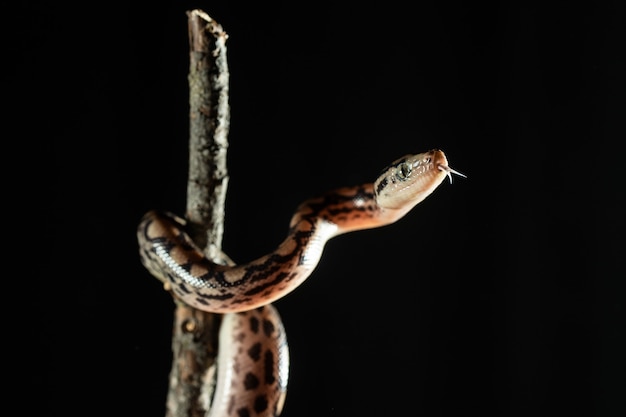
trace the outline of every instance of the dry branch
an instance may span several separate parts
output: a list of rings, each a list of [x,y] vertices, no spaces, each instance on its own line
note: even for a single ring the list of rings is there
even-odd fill
[[[188,77],[190,112],[189,163],[186,216],[191,236],[199,247],[203,249],[208,258],[220,263],[228,262],[221,254],[225,199],[228,181],[226,162],[230,113],[228,101],[229,74],[226,56],[226,45],[227,35],[218,23],[200,10],[187,11],[188,21],[190,53],[190,68]],[[208,399],[213,390],[211,374],[214,370],[217,347],[217,336],[220,320],[220,315],[208,313],[177,303],[175,312],[172,343],[173,357],[166,406],[166,417],[204,417],[208,407]]]

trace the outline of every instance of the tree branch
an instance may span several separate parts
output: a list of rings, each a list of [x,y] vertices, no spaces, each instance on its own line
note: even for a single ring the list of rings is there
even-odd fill
[[[219,24],[201,10],[187,11],[190,49],[190,68],[188,77],[190,113],[189,164],[186,216],[190,235],[196,244],[203,249],[208,258],[218,263],[230,263],[221,252],[225,199],[228,181],[226,161],[230,115],[228,100],[229,75],[226,54],[226,41],[228,37]],[[174,321],[172,345],[173,355],[166,406],[166,417],[202,417],[206,414],[213,389],[212,383],[217,349],[217,337],[221,315],[204,312],[177,302]]]
[[[220,248],[223,234],[224,205],[228,181],[226,158],[228,143],[230,112],[228,100],[229,75],[226,54],[226,41],[228,37],[219,24],[202,11],[194,10],[188,13],[190,53],[190,70],[188,78],[190,93],[190,144],[186,218],[190,222],[192,237],[201,248]],[[209,254],[211,259],[218,254]]]

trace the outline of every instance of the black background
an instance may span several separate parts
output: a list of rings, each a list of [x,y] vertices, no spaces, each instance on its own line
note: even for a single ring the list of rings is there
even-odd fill
[[[276,303],[286,327],[293,362],[284,416],[421,415],[537,416],[542,415],[621,416],[625,414],[624,307],[624,219],[625,59],[624,2],[381,2],[376,4],[335,2],[112,2],[67,4],[31,1],[4,15],[9,69],[10,117],[20,128],[10,136],[21,140],[36,178],[19,181],[37,202],[17,210],[31,215],[29,272],[37,274],[37,350],[31,358],[41,395],[24,409],[54,415],[163,416],[171,354],[172,299],[139,264],[134,230],[142,214],[153,207],[185,212],[188,124],[188,58],[186,9],[201,8],[221,23],[228,34],[231,118],[227,212],[223,248],[236,261],[245,262],[273,249],[283,239],[292,210],[304,199],[336,187],[373,181],[380,169],[399,156],[438,147],[447,153],[451,166],[469,176],[444,185],[402,220],[388,227],[342,236],[330,241],[318,269],[299,289]]]

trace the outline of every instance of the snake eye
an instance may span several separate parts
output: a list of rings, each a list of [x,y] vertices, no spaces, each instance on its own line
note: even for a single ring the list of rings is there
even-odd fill
[[[402,181],[406,180],[410,174],[412,169],[412,165],[406,162],[403,162],[397,166],[396,174],[395,174],[398,179]]]

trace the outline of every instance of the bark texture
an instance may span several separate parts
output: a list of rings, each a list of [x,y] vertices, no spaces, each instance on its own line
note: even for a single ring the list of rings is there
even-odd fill
[[[228,182],[226,159],[230,115],[228,94],[229,76],[226,54],[227,35],[219,24],[201,10],[187,11],[189,33],[190,67],[188,76],[190,113],[189,162],[186,214],[190,235],[211,260],[222,263],[230,262],[221,253],[225,199]],[[212,374],[215,370],[215,360],[217,352],[217,338],[221,315],[206,313],[177,302],[175,312],[172,341],[173,359],[169,380],[169,388],[166,404],[166,417],[201,417],[206,415],[212,390]]]

